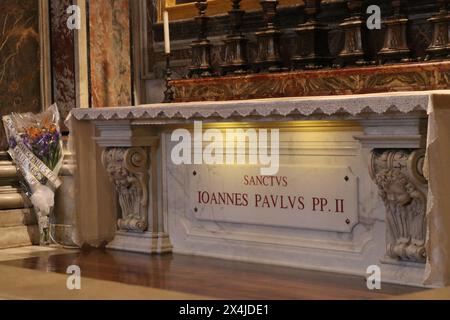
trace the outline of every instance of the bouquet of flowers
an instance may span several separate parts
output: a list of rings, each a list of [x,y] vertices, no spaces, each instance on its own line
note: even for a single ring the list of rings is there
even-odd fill
[[[54,198],[56,189],[62,184],[58,176],[63,160],[63,147],[59,125],[60,117],[56,104],[45,111],[39,114],[34,114],[30,113],[20,114],[15,113],[3,117],[3,121],[7,138],[9,142],[9,153],[23,177],[26,184],[27,193],[38,217],[39,228],[40,232],[40,245],[47,245],[50,243],[49,224],[49,219],[50,213],[54,205]]]

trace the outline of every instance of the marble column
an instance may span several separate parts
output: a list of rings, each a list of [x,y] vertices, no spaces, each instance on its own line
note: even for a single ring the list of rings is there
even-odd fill
[[[77,69],[75,51],[75,31],[67,28],[67,22],[70,16],[67,12],[68,7],[75,4],[74,0],[51,0],[49,13],[50,17],[51,43],[51,58],[52,60],[51,71],[53,79],[52,84],[53,88],[53,100],[58,106],[62,119],[66,118],[70,110],[77,107],[77,91],[76,87],[77,77]]]
[[[131,61],[132,51],[130,27],[130,0],[97,0],[89,2],[89,31],[90,71],[90,82],[91,86],[90,95],[90,102],[92,107],[103,107],[128,106],[133,104],[132,71],[132,63]]]

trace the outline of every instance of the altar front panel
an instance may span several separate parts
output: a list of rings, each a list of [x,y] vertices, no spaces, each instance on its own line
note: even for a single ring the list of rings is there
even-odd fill
[[[303,215],[281,208],[255,208],[255,194],[271,196],[271,187],[259,186],[255,189],[244,185],[245,172],[258,175],[258,168],[253,166],[225,165],[226,169],[220,165],[175,165],[171,159],[171,151],[177,142],[171,142],[171,132],[163,133],[163,161],[164,165],[163,194],[163,203],[168,221],[168,229],[175,252],[314,269],[365,275],[368,265],[381,265],[385,255],[386,241],[385,208],[379,197],[377,188],[370,178],[367,166],[370,161],[370,148],[366,149],[354,138],[363,134],[363,128],[354,122],[339,122],[314,121],[291,123],[290,129],[280,128],[280,171],[276,176],[287,177],[295,184],[285,195],[295,190],[309,197],[319,191],[317,198],[327,199],[328,203],[323,212],[313,211],[312,199],[306,204]],[[384,266],[385,274],[390,282],[402,282],[404,277],[410,282],[421,283],[424,267],[404,268],[389,263]],[[253,208],[223,204],[219,198],[221,192],[231,193],[248,193],[248,207],[253,202]],[[347,216],[336,214],[335,200],[345,199]],[[303,185],[297,178],[295,171],[306,170],[308,176]],[[209,192],[209,199],[199,199],[199,191]],[[216,198],[211,205],[211,195],[215,192]],[[276,123],[271,123],[270,128],[276,127]],[[255,128],[265,126],[260,123]],[[272,196],[269,201],[276,202]],[[320,197],[320,191],[326,196]],[[221,130],[227,129],[220,125]],[[334,200],[329,200],[326,195]]]

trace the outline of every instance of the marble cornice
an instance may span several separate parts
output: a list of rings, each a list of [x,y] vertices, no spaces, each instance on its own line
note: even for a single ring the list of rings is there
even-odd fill
[[[73,109],[71,115],[77,120],[144,120],[167,121],[184,121],[193,119],[200,120],[216,119],[221,120],[235,120],[241,118],[267,118],[286,117],[299,119],[306,118],[324,119],[328,118],[364,118],[375,115],[396,115],[405,116],[413,113],[422,117],[426,117],[426,112],[436,96],[450,96],[450,89],[440,91],[430,91],[406,93],[370,94],[326,97],[309,97],[265,99],[211,102],[198,102],[142,105],[133,107],[123,107],[88,109]]]

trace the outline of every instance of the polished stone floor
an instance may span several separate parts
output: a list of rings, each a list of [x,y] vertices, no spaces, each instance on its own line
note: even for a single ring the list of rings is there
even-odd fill
[[[11,261],[25,259],[27,258],[43,256],[48,257],[52,255],[73,253],[75,251],[62,248],[63,247],[55,246],[44,247],[36,246],[25,246],[27,247],[10,248],[4,249],[0,249],[0,263],[6,261]]]
[[[44,248],[34,247],[0,250],[0,267],[8,268],[10,274],[32,271],[38,274],[45,273],[51,283],[63,281],[60,285],[62,291],[68,275],[66,273],[68,266],[75,265],[80,266],[82,282],[105,281],[111,284],[142,287],[173,293],[173,298],[180,294],[208,297],[215,299],[387,299],[424,291],[423,288],[386,284],[382,284],[382,290],[372,291],[367,289],[365,279],[361,277],[289,268],[174,254],[155,256],[115,251],[91,250],[87,251],[69,250],[56,247]],[[112,298],[109,293],[95,290],[91,292],[84,291],[91,297],[97,295],[106,299]],[[8,290],[5,283],[0,285],[5,295]],[[31,279],[26,287],[34,286]],[[150,299],[147,293],[143,299]],[[66,299],[71,296],[61,295]],[[135,299],[136,294],[129,297]],[[15,294],[20,295],[16,289]],[[170,299],[170,294],[165,297]],[[101,287],[90,286],[99,289]]]

